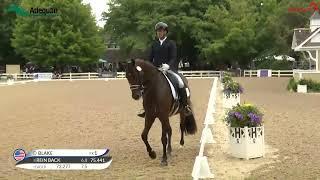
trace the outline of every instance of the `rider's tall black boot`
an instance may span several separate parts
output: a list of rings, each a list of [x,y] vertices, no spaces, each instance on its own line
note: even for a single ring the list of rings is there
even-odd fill
[[[188,99],[187,95],[186,90],[185,88],[179,88],[179,93],[181,96],[180,101],[183,107],[185,116],[193,115],[192,114],[192,112],[191,108],[188,103]]]

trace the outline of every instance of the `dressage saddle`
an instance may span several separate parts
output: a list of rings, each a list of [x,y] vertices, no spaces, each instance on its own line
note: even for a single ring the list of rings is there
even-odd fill
[[[188,101],[185,99],[180,99],[182,98],[186,98],[187,94],[186,96],[184,88],[179,88],[179,81],[175,76],[175,75],[171,73],[175,73],[179,75],[180,77],[183,76],[179,73],[178,73],[171,71],[172,72],[163,73],[163,74],[166,78],[167,79],[170,86],[171,93],[173,97],[174,101],[171,107],[170,113],[169,116],[177,114],[180,106],[183,104],[182,101]],[[145,112],[138,114],[139,117],[145,117]],[[191,112],[191,110],[190,110],[186,112]],[[187,114],[188,116],[188,113]]]

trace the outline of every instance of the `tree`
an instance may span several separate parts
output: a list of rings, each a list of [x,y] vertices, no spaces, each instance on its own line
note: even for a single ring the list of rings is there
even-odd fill
[[[14,28],[15,23],[16,15],[12,13],[8,13],[5,11],[8,6],[12,3],[20,4],[20,0],[3,0],[1,1],[0,2],[0,64],[4,65],[5,64],[17,64],[24,63],[26,60],[15,52],[14,48],[11,46],[11,42],[10,40],[12,36],[12,32]]]
[[[30,9],[32,7],[52,7],[58,9],[58,15],[54,16],[38,16],[34,17],[30,16],[24,17],[21,16],[17,17],[16,26],[13,33],[12,44],[16,49],[16,51],[22,54],[27,59],[41,66],[55,66],[59,69],[66,65],[84,65],[96,62],[103,52],[105,48],[101,36],[95,23],[95,19],[90,12],[90,6],[88,5],[81,4],[81,0],[71,0],[50,2],[37,0],[23,0],[21,6],[26,9]]]
[[[152,41],[155,37],[155,33],[153,28],[156,23],[160,21],[166,22],[169,26],[169,34],[170,38],[176,41],[178,52],[178,59],[187,59],[193,65],[198,57],[198,50],[196,46],[196,38],[192,35],[197,21],[201,20],[206,10],[208,4],[217,4],[225,1],[209,0],[165,0],[161,1],[139,0],[133,0],[129,1],[125,0],[114,0],[109,3],[109,11],[103,14],[106,21],[105,30],[113,39],[119,43],[122,51],[127,54],[136,49],[147,49]]]
[[[193,67],[200,63],[220,67],[237,64],[246,69],[253,59],[276,54],[292,54],[291,45],[293,29],[297,27],[304,27],[308,22],[309,13],[288,13],[288,7],[304,7],[309,5],[305,1],[275,0],[174,0],[152,1],[154,0],[112,0],[109,5],[109,11],[103,15],[107,21],[105,28],[107,33],[116,41],[120,43],[120,46],[124,53],[128,53],[135,49],[146,49],[149,43],[154,37],[153,27],[156,22],[160,21],[164,21],[168,23],[170,36],[177,42],[179,59],[188,59]]]
[[[238,62],[245,65],[247,59],[255,55],[254,43],[256,19],[253,8],[248,1],[240,1],[228,0],[226,4],[222,5],[210,5],[206,11],[205,18],[202,22],[198,22],[199,27],[204,30],[200,30],[201,33],[196,36],[199,43],[200,52],[203,57],[209,61],[213,61],[213,63],[217,65],[221,64],[230,64],[233,62]]]
[[[198,22],[199,32],[196,36],[201,55],[210,62],[216,64],[237,64],[246,69],[253,59],[276,54],[287,54],[292,53],[291,46],[292,37],[294,28],[299,27],[308,21],[308,14],[288,13],[288,4],[299,7],[303,7],[303,3],[289,3],[289,1],[267,0],[256,1],[256,0],[243,1],[233,0],[227,0],[225,4],[219,6],[215,5],[209,6],[203,21]]]

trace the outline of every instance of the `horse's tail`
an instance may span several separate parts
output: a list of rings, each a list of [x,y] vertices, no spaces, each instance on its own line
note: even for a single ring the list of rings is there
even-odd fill
[[[195,119],[193,114],[190,115],[185,117],[185,130],[186,134],[195,134],[197,131],[197,127]]]
[[[191,134],[191,135],[196,133],[197,131],[197,126],[195,118],[193,112],[191,112],[193,113],[187,116],[184,116],[184,119],[181,119],[182,123],[184,123],[184,130],[186,134]]]

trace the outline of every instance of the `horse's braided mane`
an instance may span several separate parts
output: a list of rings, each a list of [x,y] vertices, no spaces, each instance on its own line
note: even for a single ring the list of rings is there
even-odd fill
[[[156,68],[151,62],[141,59],[137,58],[136,60],[135,58],[135,64],[141,66],[142,66],[149,69],[150,68],[156,69],[154,68]]]
[[[154,66],[151,62],[141,59],[135,59],[135,66],[139,66],[143,69],[141,70],[146,73],[147,74],[149,74],[146,76],[150,76],[147,78],[150,78],[154,76],[157,72],[159,72],[156,66]]]

